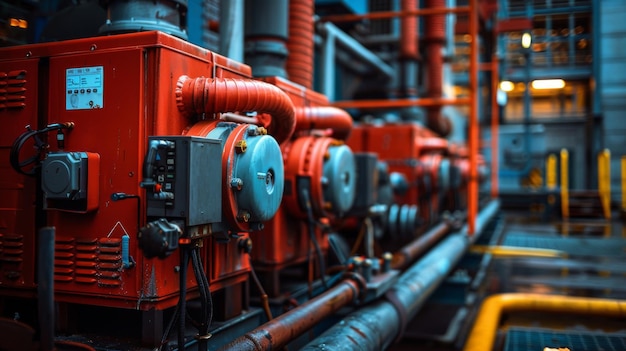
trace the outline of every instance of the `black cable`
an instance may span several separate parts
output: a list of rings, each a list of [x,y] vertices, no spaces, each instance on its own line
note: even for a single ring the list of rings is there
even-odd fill
[[[181,247],[180,254],[179,289],[180,287],[179,297],[180,295],[179,304],[178,329],[178,350],[183,351],[185,348],[185,332],[186,310],[187,270],[189,259],[188,249],[186,245]]]
[[[53,123],[40,130],[33,130],[27,125],[27,131],[21,134],[13,143],[10,151],[9,160],[11,165],[14,170],[21,174],[31,176],[35,175],[40,157],[39,153],[41,153],[49,145],[38,136],[56,130],[60,132],[64,129],[71,130],[74,126],[74,122],[67,122],[65,123]],[[30,138],[35,138],[35,144],[38,154],[35,155],[21,162],[19,160],[19,154],[24,145]],[[29,171],[23,171],[24,167],[33,163],[36,165]]]
[[[209,331],[213,316],[213,303],[210,289],[210,285],[202,264],[198,247],[195,247],[192,252],[192,264],[197,283],[199,287],[201,302],[201,308],[202,312],[201,317],[201,321],[199,325],[198,344],[198,350],[203,351],[208,349],[208,340],[211,336]]]
[[[160,347],[159,345],[158,351],[161,351],[163,346],[167,343],[172,330],[177,320],[179,312],[180,306],[180,301],[179,301],[176,306],[173,314],[170,320],[167,325],[162,337]]]
[[[326,269],[323,255],[318,241],[315,232],[315,220],[313,216],[313,212],[309,194],[308,189],[304,188],[302,190],[302,194],[307,213],[309,234],[310,235],[310,239],[313,243],[318,259],[318,267],[320,271],[320,277],[323,285],[325,289],[329,289],[325,277]]]

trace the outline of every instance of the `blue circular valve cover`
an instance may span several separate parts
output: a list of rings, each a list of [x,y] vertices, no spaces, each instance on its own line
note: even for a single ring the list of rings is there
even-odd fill
[[[356,165],[354,155],[349,147],[345,145],[330,146],[328,150],[330,157],[325,162],[323,166],[323,174],[327,182],[323,190],[324,200],[331,203],[332,212],[336,215],[341,216],[351,208],[354,202],[356,195]]]
[[[266,135],[257,135],[247,137],[247,150],[239,155],[233,170],[233,176],[242,180],[241,190],[237,192],[238,209],[250,212],[250,221],[262,222],[271,219],[275,214],[281,204],[284,186],[284,170],[282,154],[279,146],[273,137]]]

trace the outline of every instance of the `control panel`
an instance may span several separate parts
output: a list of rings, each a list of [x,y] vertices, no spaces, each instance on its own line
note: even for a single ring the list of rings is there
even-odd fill
[[[222,209],[222,170],[221,163],[222,151],[220,141],[215,139],[185,136],[151,136],[149,140],[149,146],[144,162],[144,177],[141,186],[147,189],[147,216],[154,217],[185,220],[185,224],[190,226],[221,222]]]
[[[103,66],[88,67],[72,68],[66,69],[66,110],[96,109],[103,108],[104,103],[103,98],[104,86],[103,82],[104,78],[104,70]]]

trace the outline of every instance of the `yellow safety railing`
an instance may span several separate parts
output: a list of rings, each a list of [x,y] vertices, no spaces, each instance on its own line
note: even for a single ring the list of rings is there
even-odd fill
[[[493,350],[502,315],[517,312],[539,312],[547,314],[576,314],[588,316],[600,316],[619,319],[626,319],[626,301],[620,300],[552,295],[516,293],[505,293],[491,296],[484,300],[464,347],[463,351],[489,351]]]
[[[569,196],[568,165],[568,159],[569,157],[567,149],[562,149],[560,153],[561,163],[561,204],[562,216],[565,220],[569,218]]]
[[[607,220],[611,218],[611,210],[610,206],[611,196],[611,185],[610,158],[611,158],[609,149],[604,149],[598,156],[598,190],[603,210],[604,216]]]
[[[557,160],[556,155],[550,154],[546,161],[546,185],[549,190],[554,190],[557,186]]]

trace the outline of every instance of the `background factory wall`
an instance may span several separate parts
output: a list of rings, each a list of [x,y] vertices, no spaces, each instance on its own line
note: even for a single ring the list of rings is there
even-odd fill
[[[622,198],[619,194],[621,178],[620,169],[620,157],[626,153],[626,122],[623,115],[626,110],[626,21],[626,3],[619,0],[599,0],[600,14],[601,51],[600,56],[600,74],[598,84],[600,88],[601,100],[600,104],[603,116],[603,126],[602,130],[604,146],[612,151],[611,174],[614,200]]]

